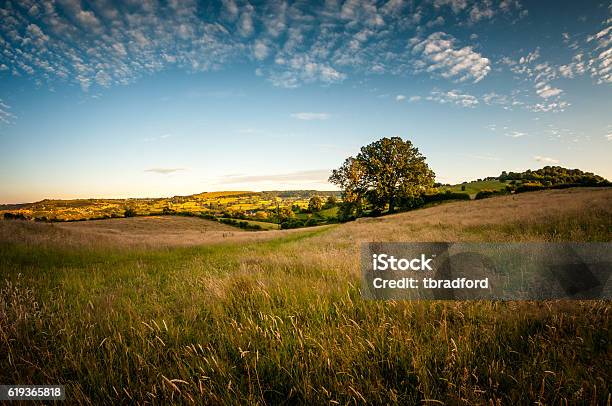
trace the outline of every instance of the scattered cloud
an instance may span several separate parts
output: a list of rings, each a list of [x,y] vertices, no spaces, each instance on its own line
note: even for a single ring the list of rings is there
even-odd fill
[[[16,116],[12,113],[11,112],[11,107],[7,104],[1,99],[0,100],[0,123],[9,124],[13,123],[16,118]]]
[[[255,42],[254,49],[254,55],[257,60],[261,60],[265,59],[268,55],[269,53],[269,49],[265,42],[259,40]]]
[[[608,133],[605,137],[608,141],[612,141],[612,132]]]
[[[457,40],[452,36],[443,32],[437,32],[430,35],[424,40],[413,38],[412,53],[419,58],[414,64],[415,72],[425,72],[436,75],[459,82],[470,81],[475,83],[481,81],[491,70],[489,59],[484,57],[470,46],[460,47],[457,46]]]
[[[559,163],[559,160],[552,158],[544,156],[535,156],[532,158],[537,161],[543,163],[551,164],[555,164]]]
[[[145,172],[147,172],[159,174],[162,174],[166,175],[186,170],[183,168],[158,168],[160,167],[156,168],[145,169]]]
[[[297,112],[299,113],[293,113],[292,112],[291,117],[301,120],[305,120],[307,121],[314,120],[326,120],[330,118],[330,114],[326,113],[303,112]]]
[[[406,99],[406,97],[407,96],[403,95],[400,94],[395,97],[396,102],[397,101],[402,101]]]
[[[556,96],[560,95],[563,91],[560,89],[552,87],[544,82],[539,82],[541,83],[536,84],[536,93],[541,97],[545,99]]]
[[[421,100],[422,98],[421,96],[415,95],[416,96],[412,96],[407,100],[410,102],[416,102]]]
[[[189,72],[203,72],[220,69],[250,59],[257,63],[256,71],[276,86],[291,88],[310,83],[329,85],[342,82],[353,73],[402,75],[417,57],[415,68],[455,81],[481,81],[490,70],[490,62],[471,46],[460,46],[458,40],[448,34],[437,32],[421,39],[424,31],[443,24],[461,24],[491,19],[498,15],[515,16],[521,9],[519,1],[505,0],[493,6],[489,0],[435,0],[414,6],[403,0],[376,1],[366,0],[327,1],[314,5],[308,2],[265,2],[255,7],[248,2],[225,0],[217,7],[211,7],[206,2],[149,0],[145,2],[84,2],[68,0],[40,3],[29,1],[27,6],[5,1],[0,7],[3,23],[0,27],[0,70],[15,75],[33,76],[36,81],[52,84],[59,80],[73,83],[88,91],[93,88],[129,84],[148,74],[168,69],[179,69]],[[442,17],[438,9],[449,7],[453,14]],[[405,38],[420,38],[407,49]],[[597,34],[592,41],[599,41],[604,35]]]
[[[479,102],[477,98],[473,95],[460,93],[458,90],[452,90],[444,92],[436,90],[433,90],[430,95],[426,97],[426,100],[436,102],[442,104],[452,104],[457,105],[463,107],[475,107]]]

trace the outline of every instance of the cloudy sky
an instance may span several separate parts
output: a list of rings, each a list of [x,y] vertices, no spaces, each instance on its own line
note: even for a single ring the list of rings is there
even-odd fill
[[[216,190],[331,189],[326,181],[329,171],[366,144],[385,136],[403,136],[418,146],[441,182],[455,182],[553,164],[584,169],[612,179],[612,6],[604,1],[444,0],[350,0],[253,2],[233,0],[207,2],[142,0],[114,1],[49,0],[44,1],[0,1],[0,202],[22,202],[46,198],[167,196]]]

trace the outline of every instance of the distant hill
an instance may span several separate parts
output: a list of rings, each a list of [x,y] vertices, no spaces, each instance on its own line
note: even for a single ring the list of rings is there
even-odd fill
[[[82,199],[60,200],[45,199],[38,202],[22,204],[9,204],[0,206],[0,217],[7,213],[6,218],[19,218],[46,221],[73,221],[125,217],[137,215],[151,215],[170,214],[197,215],[207,217],[222,217],[243,219],[251,217],[256,220],[277,222],[273,217],[281,207],[295,210],[308,208],[308,199],[316,195],[323,197],[331,196],[340,197],[339,191],[292,190],[290,191],[268,191],[264,192],[242,191],[228,191],[206,192],[185,196],[177,196],[166,198],[95,199]]]
[[[558,166],[546,166],[537,170],[527,170],[519,173],[511,172],[504,172],[496,179],[502,182],[511,181],[528,183],[526,182],[537,183],[543,186],[552,186],[564,184],[587,186],[592,186],[611,185],[608,180],[598,175],[588,172],[581,171],[580,169],[569,169]]]

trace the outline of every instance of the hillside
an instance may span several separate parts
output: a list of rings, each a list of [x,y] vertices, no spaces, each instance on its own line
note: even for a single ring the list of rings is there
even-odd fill
[[[553,404],[557,403],[604,404],[610,398],[609,301],[500,302],[366,301],[360,296],[359,241],[611,241],[612,193],[611,188],[554,190],[454,203],[404,213],[309,229],[237,233],[224,241],[222,225],[195,218],[134,218],[64,224],[15,221],[0,222],[0,332],[0,353],[0,381],[14,380],[24,384],[47,382],[64,383],[73,403],[197,403],[406,404],[437,403],[454,404]],[[156,239],[151,245],[133,243],[149,238]],[[198,227],[208,227],[197,240]]]
[[[592,211],[604,213],[612,212],[612,188],[575,188],[569,189],[540,191],[529,193],[503,196],[474,201],[459,201],[413,211],[375,218],[361,218],[356,221],[333,227],[333,234],[343,241],[375,241],[379,240],[426,241],[438,238],[454,240],[451,236],[432,235],[432,228],[449,231],[457,229],[466,237],[465,231],[474,228],[490,226],[489,232],[505,225],[534,224],[568,216],[575,216],[582,212]],[[79,222],[51,223],[0,222],[0,239],[11,240],[22,234],[19,230],[26,229],[47,242],[52,241],[61,244],[67,240],[92,242],[116,245],[192,245],[236,241],[253,241],[280,237],[295,230],[284,230],[260,232],[246,232],[221,223],[193,217],[171,216],[150,216]],[[531,237],[519,234],[510,236],[514,239]],[[413,232],[417,229],[424,230],[422,234]]]

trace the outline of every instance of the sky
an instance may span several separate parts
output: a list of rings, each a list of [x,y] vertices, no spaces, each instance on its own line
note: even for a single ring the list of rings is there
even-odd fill
[[[413,142],[426,157],[439,182],[453,183],[551,165],[578,168],[612,179],[612,4],[600,1],[450,0],[401,0],[251,1],[226,0],[215,2],[141,0],[113,1],[50,0],[44,1],[0,1],[0,203],[29,202],[46,198],[159,197],[223,190],[335,189],[327,181],[330,171],[367,144],[384,137],[399,136]]]

